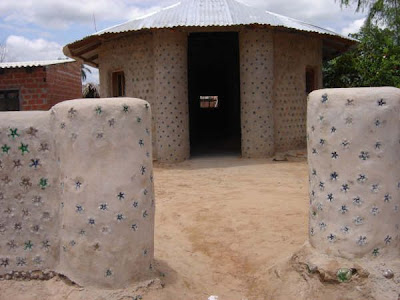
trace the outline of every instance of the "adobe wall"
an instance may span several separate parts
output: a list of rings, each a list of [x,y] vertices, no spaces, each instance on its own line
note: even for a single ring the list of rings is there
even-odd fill
[[[111,99],[87,99],[68,101],[58,104],[48,112],[24,112],[0,113],[0,238],[0,277],[13,272],[56,271],[67,276],[78,284],[106,288],[121,288],[139,280],[147,279],[151,272],[154,249],[154,196],[151,151],[151,110],[149,104],[143,100],[127,98]]]
[[[112,83],[111,76],[114,71],[124,71],[127,96],[138,97],[146,100],[152,105],[153,111],[152,133],[153,139],[153,158],[163,162],[178,162],[190,158],[189,141],[187,87],[187,33],[165,30],[160,30],[153,33],[138,33],[107,42],[102,45],[99,55],[101,95],[105,97],[112,97]]]
[[[157,158],[163,162],[179,162],[188,159],[190,155],[189,128],[188,90],[187,74],[187,33],[168,30],[160,30],[154,33],[154,64],[155,100],[157,104],[157,135],[156,139],[157,149]]]
[[[290,33],[275,31],[274,36],[274,111],[275,151],[284,151],[306,147],[306,122],[307,100],[306,87],[305,83],[306,67],[312,67],[315,69],[316,75],[317,89],[322,88],[322,41],[318,38],[314,38],[308,35],[303,35],[299,33]]]
[[[100,93],[101,97],[112,97],[112,72],[119,71],[124,71],[126,92],[126,97],[136,97],[148,101],[152,107],[152,114],[153,120],[152,124],[153,148],[153,154],[155,159],[157,155],[156,137],[157,135],[155,118],[157,118],[157,106],[155,102],[154,89],[154,69],[153,46],[153,37],[151,33],[139,33],[123,37],[104,43],[101,47],[99,53],[99,61]]]
[[[322,87],[322,41],[317,37],[295,33],[289,33],[263,28],[236,27],[239,32],[240,66],[242,156],[251,158],[270,157],[277,151],[283,151],[305,147],[306,143],[306,103],[307,95],[305,91],[306,67],[314,67],[316,75],[316,88]],[[107,42],[102,45],[99,56],[101,96],[111,96],[111,72],[123,70],[125,72],[126,90],[127,96],[143,98],[151,103],[154,110],[152,127],[154,158],[162,162],[180,162],[190,157],[187,73],[187,33],[176,30],[158,30],[151,32],[136,33]],[[192,28],[187,31],[199,31],[199,28]],[[212,28],[212,30],[226,30],[226,28]]]
[[[273,94],[274,70],[274,44],[272,31],[265,29],[243,29],[239,33],[240,69],[241,112],[242,156],[250,158],[267,157],[274,155],[274,127]]]
[[[59,246],[60,242],[59,231],[60,220],[59,215],[59,178],[55,148],[55,142],[48,112],[1,112],[0,117],[0,276],[12,270],[18,271],[41,270],[53,268],[59,260]]]
[[[400,256],[399,232],[400,224],[400,172],[399,168],[400,136],[399,116],[400,110],[400,90],[395,88],[379,88],[328,89],[316,91],[310,94],[307,125],[308,135],[308,155],[310,178],[309,190],[310,194],[310,241],[312,246],[324,253],[348,258],[361,257],[373,258],[378,257],[387,258]]]

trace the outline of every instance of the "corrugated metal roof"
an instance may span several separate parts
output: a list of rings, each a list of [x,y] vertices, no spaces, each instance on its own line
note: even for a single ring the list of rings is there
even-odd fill
[[[246,5],[233,0],[182,0],[176,4],[149,15],[138,18],[119,25],[114,26],[96,33],[96,35],[102,35],[108,33],[117,33],[131,31],[136,31],[144,29],[161,28],[186,27],[198,26],[202,27],[209,26],[228,26],[258,24],[262,25],[279,26],[300,30],[338,36],[343,38],[347,38],[329,30],[304,22]]]
[[[69,59],[55,60],[33,61],[19,62],[8,62],[0,63],[0,69],[14,68],[33,67],[47,66],[50,65],[61,64],[75,62],[75,60],[73,59],[67,58]]]
[[[182,1],[153,13],[103,30],[67,45],[63,49],[65,55],[83,61],[91,66],[98,67],[98,49],[103,42],[120,34],[143,30],[169,28],[218,27],[227,27],[251,25],[268,26],[284,28],[290,30],[295,30],[322,35],[324,58],[331,58],[346,51],[358,42],[355,40],[341,35],[327,29],[257,8],[240,3],[235,0],[180,0]]]

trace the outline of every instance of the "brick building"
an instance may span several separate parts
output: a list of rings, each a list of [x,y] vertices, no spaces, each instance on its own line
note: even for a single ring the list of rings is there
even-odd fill
[[[82,97],[81,68],[81,63],[70,59],[65,60],[42,61],[22,62],[0,63],[0,111],[47,110],[55,104],[65,100],[80,98]]]

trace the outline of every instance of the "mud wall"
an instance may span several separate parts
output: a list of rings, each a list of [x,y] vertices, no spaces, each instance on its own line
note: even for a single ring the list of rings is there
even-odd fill
[[[315,72],[315,89],[322,88],[322,43],[321,39],[308,36],[297,33],[288,33],[275,31],[274,36],[274,111],[275,151],[284,151],[306,147],[306,119],[307,103],[306,82],[306,68],[311,67]]]
[[[33,112],[1,113],[0,122],[0,175],[1,195],[0,204],[2,216],[0,224],[0,275],[13,271],[53,270],[66,275],[71,279],[81,285],[115,288],[125,287],[133,281],[141,280],[149,276],[152,267],[154,227],[154,199],[151,151],[151,111],[148,102],[139,99],[119,98],[115,99],[76,100],[64,102],[55,106],[48,112]]]
[[[156,142],[157,146],[157,158],[162,162],[178,162],[188,159],[190,155],[189,128],[188,94],[187,71],[187,33],[168,30],[162,30],[154,33],[154,59],[155,71],[154,75],[155,89],[155,100],[157,104],[157,118],[156,122],[157,130]]]
[[[112,97],[112,72],[123,71],[125,76],[126,96],[131,97],[138,97],[149,102],[153,109],[152,134],[153,138],[153,158],[163,162],[178,162],[189,158],[189,140],[187,86],[187,33],[167,30],[151,33],[137,33],[110,41],[101,46],[99,56],[101,97]]]
[[[112,72],[123,71],[125,78],[126,97],[133,97],[145,100],[149,102],[152,108],[152,114],[153,122],[152,126],[153,146],[153,152],[154,158],[157,158],[156,136],[156,121],[157,116],[154,92],[154,73],[153,42],[153,35],[150,33],[141,33],[123,37],[106,42],[100,47],[99,56],[99,63],[100,91],[101,97],[112,97]]]
[[[273,35],[271,31],[264,29],[257,30],[251,29],[245,29],[239,32],[240,66],[241,114],[242,148],[242,156],[250,158],[267,157],[274,154],[274,123],[273,108],[274,54]]]
[[[348,258],[359,257],[390,257],[399,255],[400,205],[400,172],[399,168],[400,134],[399,118],[400,106],[400,90],[395,88],[359,88],[357,89],[330,89],[316,91],[310,94],[307,125],[308,135],[308,154],[310,174],[310,242],[316,248],[326,253]]]
[[[242,155],[249,158],[268,157],[273,155],[275,151],[283,151],[306,147],[306,68],[313,68],[315,75],[315,88],[322,88],[322,42],[320,38],[298,33],[291,33],[265,28],[236,27],[239,33],[240,67]],[[138,97],[149,101],[153,108],[153,121],[152,125],[153,141],[153,158],[163,162],[180,162],[190,157],[187,73],[187,32],[210,31],[226,31],[226,28],[210,28],[206,29],[190,28],[185,32],[178,30],[162,30],[132,34],[106,42],[101,47],[99,54],[101,95],[106,98],[112,95],[111,76],[113,71],[125,71],[126,95],[132,97]]]
[[[59,246],[60,242],[59,231],[59,209],[60,205],[59,198],[60,194],[56,162],[55,145],[48,112],[11,112],[7,113],[0,113],[0,262],[0,275],[6,273],[11,270],[22,271],[51,268],[55,266],[59,259]]]

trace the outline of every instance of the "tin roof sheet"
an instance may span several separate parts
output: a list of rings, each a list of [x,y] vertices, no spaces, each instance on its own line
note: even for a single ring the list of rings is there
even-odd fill
[[[117,35],[136,31],[154,29],[192,27],[224,27],[250,25],[271,26],[306,32],[313,34],[319,34],[323,36],[323,49],[325,58],[332,57],[344,52],[358,43],[353,38],[346,37],[327,29],[301,21],[257,8],[246,5],[235,0],[183,0],[171,6],[162,9],[158,11],[112,27],[103,30],[79,40],[66,45],[63,49],[65,55],[83,61],[91,66],[98,67],[98,47],[106,40],[112,38]]]
[[[16,68],[31,67],[35,67],[46,66],[51,65],[68,63],[75,62],[75,60],[68,58],[69,59],[55,60],[51,60],[35,61],[15,62],[6,62],[0,63],[0,69]]]
[[[347,38],[327,29],[304,22],[240,3],[234,0],[183,0],[171,6],[162,9],[156,12],[103,30],[96,33],[96,35],[100,35],[108,33],[117,33],[131,31],[136,31],[144,29],[160,28],[187,27],[228,26],[258,24],[262,25],[279,26],[305,31],[338,36],[343,38]]]

